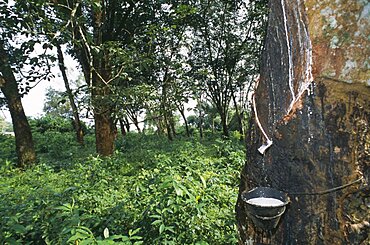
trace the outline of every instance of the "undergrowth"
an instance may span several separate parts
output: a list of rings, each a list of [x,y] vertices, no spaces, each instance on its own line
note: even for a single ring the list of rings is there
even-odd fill
[[[0,166],[0,244],[228,244],[236,244],[237,240],[234,210],[237,196],[240,170],[244,162],[244,154],[243,147],[237,139],[222,140],[214,136],[205,139],[183,138],[170,142],[165,138],[157,135],[128,134],[124,139],[119,139],[116,144],[117,150],[112,157],[104,158],[93,155],[93,144],[81,147],[71,142],[73,138],[70,132],[62,133],[51,132],[35,135],[40,163],[24,171],[19,170],[13,166],[14,156],[5,150],[0,150],[1,157]]]

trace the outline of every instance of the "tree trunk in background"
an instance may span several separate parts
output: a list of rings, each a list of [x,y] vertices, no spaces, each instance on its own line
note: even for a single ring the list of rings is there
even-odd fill
[[[130,132],[131,128],[130,130],[130,122],[128,118],[126,117],[122,118],[122,119],[126,128],[126,131],[129,132]]]
[[[160,104],[161,102],[160,108],[161,106],[161,113],[162,113],[165,126],[167,135],[167,138],[171,141],[173,141],[175,135],[172,134],[171,121],[171,112],[169,106],[168,107],[169,103],[167,92],[169,79],[168,76],[168,69],[167,67],[162,83],[162,94]]]
[[[185,114],[185,110],[183,106],[180,108],[179,106],[178,109],[179,111],[182,118],[183,118],[185,126],[186,132],[187,137],[190,137],[190,132],[188,122]]]
[[[112,109],[111,107],[104,98],[109,98],[110,92],[108,86],[104,84],[102,80],[95,75],[93,75],[92,83],[93,83],[92,95],[94,107],[95,132],[96,142],[96,149],[97,153],[103,156],[108,156],[113,154],[114,150],[115,131],[114,122],[112,115]],[[98,70],[105,78],[109,77],[107,76],[102,68]]]
[[[74,100],[74,97],[71,88],[70,88],[66,72],[66,68],[65,67],[63,54],[61,48],[59,44],[57,44],[58,61],[60,70],[61,71],[66,90],[68,96],[72,111],[74,119],[73,121],[74,123],[74,128],[76,132],[76,136],[77,140],[78,143],[83,146],[84,144],[84,135],[81,123],[80,121],[78,109]]]
[[[255,227],[246,215],[245,205],[239,195],[257,186],[268,186],[287,192],[291,201],[277,228],[269,234],[268,244],[369,244],[370,238],[369,186],[368,182],[370,175],[370,132],[369,128],[370,114],[370,76],[368,70],[368,60],[369,12],[370,4],[365,1],[329,1],[309,0],[303,1],[271,0],[268,30],[262,60],[260,81],[255,93],[256,105],[254,109],[253,125],[249,133],[247,161],[241,174],[241,181],[238,201],[236,206],[240,244],[251,244],[268,242],[263,236],[267,234]],[[266,140],[262,129],[274,144],[262,155],[257,150]]]
[[[172,130],[171,128],[169,116],[167,112],[165,110],[164,113],[164,122],[166,130],[168,140],[173,141],[173,137],[174,137],[172,134]]]
[[[199,109],[199,120],[198,125],[200,138],[203,138],[204,134],[203,136],[203,124],[204,118],[203,109]]]
[[[3,44],[0,40],[0,86],[1,90],[5,97],[11,115],[14,133],[15,133],[16,146],[16,150],[18,159],[18,163],[19,167],[23,168],[29,165],[36,162],[36,155],[33,142],[32,136],[31,129],[26,116],[24,112],[23,107],[21,101],[21,97],[18,90],[17,82],[15,78],[12,70],[9,64],[8,58],[8,54],[4,48]]]
[[[124,123],[122,119],[119,119],[120,128],[122,136],[125,137],[127,134],[127,132],[126,132]]]
[[[171,110],[169,121],[171,130],[173,137],[176,137],[177,133],[176,132],[175,123],[175,119],[172,111]]]
[[[232,94],[232,98],[235,110],[235,112],[238,124],[238,130],[241,136],[244,136],[243,125],[242,113],[240,112],[238,104],[236,100],[235,94],[233,92]]]
[[[141,131],[138,120],[136,117],[134,121],[133,119],[133,122],[139,134],[140,132],[141,134]]]
[[[93,55],[93,69],[91,85],[92,83],[92,101],[94,108],[95,131],[96,143],[96,149],[97,153],[103,156],[108,156],[112,155],[114,151],[115,129],[113,114],[113,108],[109,101],[110,99],[111,91],[107,83],[111,76],[111,70],[108,50],[104,48],[100,52]],[[105,18],[105,11],[102,10],[105,8],[104,1],[99,1],[102,7],[93,10],[93,15],[94,27],[93,31],[94,45],[102,46],[103,42],[103,21]]]
[[[220,113],[221,121],[222,128],[223,132],[223,136],[228,137],[229,137],[229,131],[227,121],[227,112],[223,110],[222,109],[222,113]]]

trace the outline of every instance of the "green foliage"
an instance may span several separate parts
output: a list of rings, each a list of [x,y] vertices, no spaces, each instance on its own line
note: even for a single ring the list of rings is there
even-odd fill
[[[48,165],[58,169],[60,168],[64,168],[71,165],[71,161],[76,159],[85,157],[94,152],[93,147],[81,147],[76,140],[76,134],[73,128],[73,120],[71,119],[47,115],[40,118],[30,120],[30,124],[32,128],[33,138],[37,155],[41,162],[48,162]],[[85,136],[84,140],[86,145],[91,146],[95,145],[94,135],[88,133],[89,129],[86,124],[82,124]],[[15,146],[5,151],[8,155],[13,153]],[[11,144],[14,145],[14,138]]]
[[[4,132],[12,132],[13,130],[12,124],[8,122],[0,116],[0,134]]]
[[[72,118],[66,118],[58,116],[47,115],[40,118],[30,120],[30,124],[35,132],[42,133],[49,131],[64,133],[67,132],[75,132]],[[82,123],[83,129],[85,134],[87,133],[88,129],[86,125],[87,124]]]
[[[43,133],[47,131],[55,131],[63,133],[64,132],[69,132],[73,131],[73,125],[71,120],[60,117],[52,116],[46,116],[36,119],[30,120],[30,123],[34,131],[41,133]]]
[[[15,141],[14,137],[8,135],[4,135],[0,134],[0,166],[3,164],[7,163],[7,161],[14,161],[16,160],[15,147]]]
[[[236,201],[239,172],[244,160],[243,146],[239,144],[237,139],[223,140],[215,140],[215,136],[203,139],[200,143],[197,139],[178,139],[170,143],[165,138],[155,135],[145,135],[130,133],[124,139],[117,140],[117,146],[121,149],[108,159],[94,156],[83,157],[76,155],[69,158],[69,164],[65,165],[55,162],[65,162],[63,155],[43,159],[41,163],[23,172],[11,167],[2,166],[0,173],[0,217],[0,244],[6,244],[143,244],[237,244],[234,214],[234,206]],[[70,141],[52,142],[58,145],[62,151],[68,148]],[[89,149],[80,149],[80,151],[89,151]]]
[[[43,110],[45,112],[49,115],[60,117],[72,117],[72,111],[68,97],[66,92],[59,91],[49,87],[47,90],[45,95],[46,97]]]

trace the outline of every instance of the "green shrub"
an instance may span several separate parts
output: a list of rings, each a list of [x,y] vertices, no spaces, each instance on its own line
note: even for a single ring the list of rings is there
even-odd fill
[[[16,161],[15,144],[15,138],[12,136],[4,135],[0,134],[0,166],[2,166],[7,161],[11,161],[15,162]]]
[[[0,218],[0,244],[77,244],[112,244],[116,243],[125,244],[237,244],[234,209],[238,191],[239,173],[244,161],[244,152],[238,140],[212,140],[180,139],[170,142],[165,138],[155,135],[141,135],[132,133],[117,143],[120,148],[113,157],[103,158],[93,156],[83,157],[74,155],[69,158],[70,163],[56,169],[54,161],[62,162],[63,154],[53,153],[54,159],[44,158],[40,164],[23,172],[13,169],[0,173]],[[57,136],[52,144],[62,141],[63,134]]]
[[[46,115],[39,118],[30,120],[30,124],[34,132],[43,133],[49,131],[56,131],[61,133],[70,132],[75,132],[74,127],[74,122],[72,118],[67,118],[55,116],[47,115]],[[85,123],[81,122],[84,133],[87,134],[89,130],[88,129],[87,125]]]
[[[33,130],[40,133],[43,133],[47,131],[69,132],[73,131],[73,124],[71,119],[53,116],[47,116],[47,115],[40,118],[30,120],[30,124]]]

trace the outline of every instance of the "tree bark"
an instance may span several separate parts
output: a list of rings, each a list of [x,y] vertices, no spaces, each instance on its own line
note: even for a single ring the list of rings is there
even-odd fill
[[[96,149],[97,153],[103,156],[108,156],[112,155],[114,151],[115,129],[113,114],[113,108],[109,101],[111,93],[111,91],[107,82],[111,76],[111,70],[108,51],[102,47],[103,41],[103,22],[105,18],[105,12],[102,10],[106,7],[104,1],[100,1],[102,8],[93,10],[93,15],[94,27],[93,31],[94,45],[100,46],[102,50],[98,53],[93,53],[93,59],[92,88],[92,100],[94,107],[95,133],[96,141]]]
[[[116,132],[113,115],[113,106],[110,104],[109,99],[111,91],[107,83],[111,77],[112,68],[110,63],[108,51],[104,49],[103,44],[107,38],[103,38],[103,31],[107,26],[105,13],[106,3],[107,2],[99,0],[101,7],[92,9],[90,14],[92,19],[93,24],[92,28],[93,34],[93,42],[91,45],[85,35],[85,32],[88,32],[84,27],[78,26],[73,30],[75,38],[78,42],[74,42],[74,50],[82,68],[87,85],[89,85],[92,101],[95,125],[96,151],[99,154],[103,156],[108,156],[113,154],[114,150],[114,143]],[[92,45],[100,48],[97,50],[91,49]]]
[[[76,132],[76,138],[78,143],[83,146],[84,144],[84,135],[81,123],[80,121],[78,109],[76,105],[72,91],[69,85],[69,82],[67,76],[66,71],[63,54],[61,48],[61,47],[58,43],[57,46],[57,50],[59,67],[62,74],[63,79],[71,107],[74,119],[73,121],[74,125],[74,128]]]
[[[17,82],[14,75],[9,63],[7,50],[5,50],[3,42],[0,41],[0,86],[1,90],[5,97],[11,116],[13,125],[13,129],[15,134],[16,145],[16,149],[18,160],[18,166],[23,168],[32,164],[36,162],[36,155],[30,126],[27,119],[22,106],[21,97],[18,90]]]
[[[177,135],[175,125],[175,119],[172,111],[171,110],[169,117],[170,115],[169,120],[170,126],[173,137],[176,137]]]
[[[95,75],[93,75],[92,83],[93,85],[92,94],[94,109],[95,132],[96,142],[96,149],[97,153],[103,156],[108,156],[113,154],[114,150],[115,131],[112,108],[106,100],[110,94],[108,86],[99,78]],[[98,69],[98,72],[106,78],[109,76],[105,73],[103,69]]]
[[[163,114],[163,118],[166,130],[168,140],[173,141],[175,135],[172,134],[171,121],[171,109],[169,108],[168,91],[168,84],[169,80],[168,73],[168,68],[167,66],[165,73],[162,83],[162,94],[160,104],[161,102],[160,108],[161,106],[161,113]]]
[[[128,134],[127,133],[125,129],[125,125],[122,119],[119,119],[120,128],[122,136],[123,137],[124,137]]]
[[[228,137],[229,137],[229,131],[227,121],[227,111],[222,110],[222,113],[220,113],[221,121],[222,128],[223,132],[223,136]]]
[[[260,243],[279,244],[368,244],[370,230],[368,206],[370,168],[370,133],[369,129],[370,115],[370,90],[368,82],[370,78],[365,64],[368,57],[364,57],[362,48],[366,47],[369,25],[369,21],[365,17],[370,4],[360,1],[344,1],[328,3],[324,1],[312,0],[301,1],[271,0],[268,31],[263,52],[260,80],[255,92],[254,116],[249,134],[247,161],[242,171],[239,195],[236,207],[240,244]],[[241,197],[242,193],[258,186],[269,186],[287,193],[291,201],[277,228],[270,231],[263,231],[255,225],[247,215],[245,203]],[[272,145],[261,155],[258,150],[267,139],[274,141]]]
[[[164,118],[165,128],[166,126],[167,137],[169,141],[173,141],[174,137],[173,139],[174,136],[172,135],[172,131],[169,119],[169,116],[165,110],[164,113]]]
[[[187,137],[190,137],[190,132],[188,123],[187,119],[185,115],[185,110],[183,106],[179,107],[181,106],[177,106],[178,110],[180,113],[180,114],[184,121],[186,132]]]
[[[235,112],[238,124],[238,130],[241,136],[243,137],[244,135],[243,125],[242,112],[240,112],[238,104],[236,100],[236,97],[233,91],[232,96],[232,98],[235,110]]]
[[[199,134],[200,138],[202,139],[204,135],[203,132],[203,126],[204,116],[204,112],[202,104],[202,101],[198,100],[197,102],[198,106],[197,105],[199,114],[198,116],[199,120],[198,124],[199,132]]]
[[[130,122],[128,118],[127,117],[123,117],[122,119],[126,128],[126,131],[129,132],[130,132]]]

